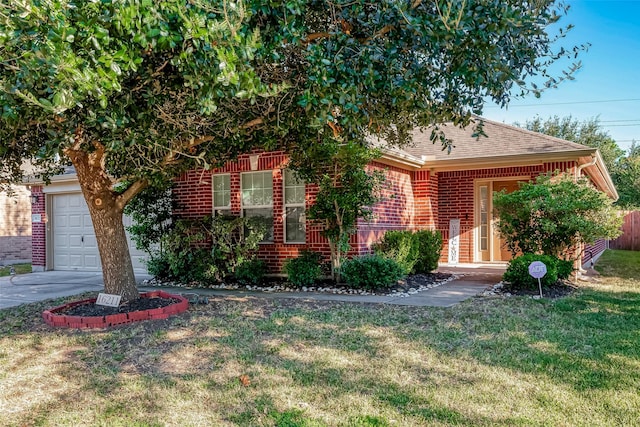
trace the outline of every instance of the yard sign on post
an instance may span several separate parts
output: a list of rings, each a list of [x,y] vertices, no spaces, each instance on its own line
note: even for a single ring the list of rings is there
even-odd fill
[[[543,296],[540,278],[544,277],[547,272],[546,266],[543,262],[539,261],[535,261],[530,264],[528,269],[531,276],[538,279],[540,295],[541,299]]]

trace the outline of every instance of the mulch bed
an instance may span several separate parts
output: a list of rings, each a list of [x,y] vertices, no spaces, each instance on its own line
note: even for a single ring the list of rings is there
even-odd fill
[[[578,288],[578,287],[567,281],[562,281],[558,280],[555,284],[548,286],[543,287],[543,297],[553,299],[565,297],[570,295],[574,293]],[[534,296],[539,295],[539,290],[511,290],[506,286],[503,291],[509,292],[513,295],[524,296]]]
[[[97,305],[95,303],[91,303],[74,306],[59,313],[71,316],[93,317],[147,310],[165,307],[180,302],[180,300],[173,298],[155,297],[153,298],[142,298],[122,304],[118,307],[112,307]]]
[[[226,281],[221,287],[213,286],[209,284],[196,282],[182,283],[174,281],[167,281],[159,279],[152,279],[144,284],[148,286],[165,287],[163,286],[185,288],[194,290],[211,288],[220,289],[247,289],[252,291],[279,292],[295,291],[300,292],[308,291],[313,292],[331,292],[334,290],[344,293],[354,289],[344,284],[337,284],[333,281],[329,279],[320,280],[312,286],[298,288],[289,283],[286,278],[278,277],[266,277],[262,283],[258,285],[246,285],[232,281]],[[377,295],[388,295],[391,293],[404,293],[418,289],[436,286],[451,278],[452,274],[442,273],[429,273],[427,274],[416,274],[408,276],[391,287],[374,290],[356,290],[356,293],[363,293]]]

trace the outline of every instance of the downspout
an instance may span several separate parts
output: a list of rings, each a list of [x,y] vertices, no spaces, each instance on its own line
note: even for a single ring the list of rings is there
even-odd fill
[[[597,156],[593,155],[592,156],[592,160],[591,162],[580,165],[576,170],[575,177],[576,180],[580,178],[582,170],[587,167],[594,166],[597,162]]]

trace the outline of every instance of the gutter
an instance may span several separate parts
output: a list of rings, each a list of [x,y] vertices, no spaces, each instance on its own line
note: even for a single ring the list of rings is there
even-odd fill
[[[593,160],[589,162],[579,166],[576,171],[576,179],[580,176],[581,171],[586,168],[590,168],[595,166],[597,170],[597,174],[600,175],[605,186],[609,189],[609,193],[614,202],[618,200],[619,196],[606,166],[598,149],[592,156]]]
[[[421,159],[407,153],[401,152],[396,150],[392,150],[387,148],[382,148],[382,156],[377,160],[384,163],[391,163],[394,165],[398,165],[407,166],[414,169],[422,169],[425,165],[427,161],[427,156],[425,156]]]

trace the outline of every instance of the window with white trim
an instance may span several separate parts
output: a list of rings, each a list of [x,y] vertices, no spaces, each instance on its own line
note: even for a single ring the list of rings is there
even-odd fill
[[[213,210],[215,216],[222,215],[228,215],[231,213],[230,182],[230,174],[213,175]]]
[[[300,179],[290,170],[287,169],[283,171],[284,199],[284,239],[285,243],[305,243],[306,237],[305,193],[305,183]]]
[[[264,221],[267,229],[265,236],[262,242],[267,243],[273,242],[273,178],[272,171],[266,171],[262,172],[241,173],[241,193],[242,213],[244,217],[253,218],[259,218]]]

